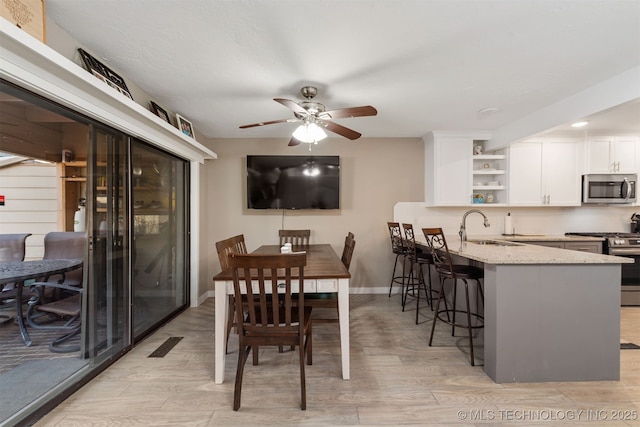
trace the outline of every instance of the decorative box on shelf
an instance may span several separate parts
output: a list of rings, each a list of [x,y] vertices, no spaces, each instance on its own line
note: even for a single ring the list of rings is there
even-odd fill
[[[0,0],[0,16],[23,30],[43,43],[45,43],[46,36],[45,25],[45,0]]]

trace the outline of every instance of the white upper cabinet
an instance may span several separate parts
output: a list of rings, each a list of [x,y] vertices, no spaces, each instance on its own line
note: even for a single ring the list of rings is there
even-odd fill
[[[523,142],[512,144],[509,150],[509,205],[514,206],[580,206],[580,174],[578,165],[579,157],[579,144],[575,142],[551,141],[539,142]]]
[[[504,170],[499,170],[498,162],[506,157],[498,155],[474,155],[474,146],[489,138],[488,134],[440,131],[431,133],[424,138],[425,144],[425,200],[428,206],[470,206],[473,202],[474,194],[481,194],[473,184],[479,184],[483,190],[499,191],[504,189],[504,181],[495,177],[504,174]],[[499,200],[497,195],[492,194],[494,205]],[[483,169],[485,163],[490,166]],[[489,187],[490,182],[495,185]]]
[[[587,173],[600,173],[604,174],[613,173],[638,173],[639,169],[640,145],[639,138],[633,136],[627,137],[600,136],[589,138],[587,144]]]

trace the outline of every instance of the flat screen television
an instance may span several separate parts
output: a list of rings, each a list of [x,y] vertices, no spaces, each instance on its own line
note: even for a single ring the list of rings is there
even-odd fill
[[[247,155],[247,208],[252,209],[340,209],[340,156],[252,155]]]

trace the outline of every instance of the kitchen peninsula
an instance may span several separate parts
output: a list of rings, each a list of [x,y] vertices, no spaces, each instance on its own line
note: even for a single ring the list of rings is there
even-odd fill
[[[484,265],[484,359],[484,370],[496,383],[619,380],[620,370],[620,294],[621,264],[634,261],[627,258],[581,252],[498,240],[471,238],[461,247],[459,237],[447,237],[450,253]]]

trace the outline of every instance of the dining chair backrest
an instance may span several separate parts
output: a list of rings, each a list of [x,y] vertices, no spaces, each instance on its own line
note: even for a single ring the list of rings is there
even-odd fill
[[[303,283],[304,277],[304,267],[306,263],[306,253],[291,254],[231,254],[229,258],[233,280],[238,312],[247,311],[247,317],[241,321],[241,335],[254,336],[261,335],[279,340],[278,345],[299,345],[297,338],[300,330],[304,328],[303,319],[294,314],[294,307],[304,307],[304,289],[294,289],[294,283]],[[271,298],[271,295],[279,294],[280,298]],[[269,342],[262,342],[258,345],[269,345]],[[242,294],[246,294],[243,307]],[[297,302],[292,301],[293,297],[297,298]]]
[[[452,258],[449,252],[445,237],[442,228],[423,228],[422,230],[434,261],[436,270],[440,273],[452,275],[454,272]]]
[[[286,243],[291,243],[295,247],[304,247],[309,246],[310,236],[310,229],[294,230],[285,230],[281,229],[279,232],[280,247]]]
[[[405,248],[404,241],[402,235],[402,230],[399,222],[387,222],[391,243],[392,248],[392,252],[397,254],[401,254],[405,252]]]
[[[229,269],[229,255],[233,253],[242,254],[246,254],[247,250],[243,234],[242,234],[223,240],[216,243],[216,248],[221,268],[221,271],[225,271]]]
[[[27,237],[32,235],[30,233],[17,233],[13,234],[0,234],[0,262],[15,261],[23,261],[25,256],[26,242]]]
[[[238,410],[240,406],[243,371],[248,355],[252,350],[254,365],[258,365],[258,349],[263,346],[298,347],[300,366],[301,408],[306,410],[306,385],[304,364],[305,356],[308,364],[312,363],[311,349],[312,333],[312,307],[306,307],[304,303],[304,269],[307,257],[306,252],[301,253],[275,254],[233,254],[229,256],[237,313],[243,313],[239,321],[239,341],[238,364],[234,394],[233,410]]]
[[[85,232],[48,232],[44,238],[44,252],[43,259],[85,259],[87,239]],[[73,286],[78,286],[82,284],[83,276],[83,269],[81,268],[65,273],[64,283]],[[54,276],[48,280],[55,281],[59,280],[59,276]]]
[[[345,239],[344,249],[342,253],[341,260],[347,270],[349,270],[351,261],[356,243],[354,235],[352,232],[349,232]]]

